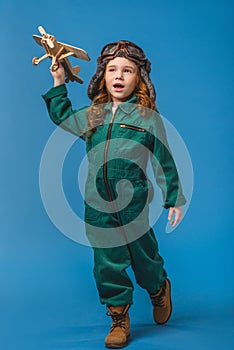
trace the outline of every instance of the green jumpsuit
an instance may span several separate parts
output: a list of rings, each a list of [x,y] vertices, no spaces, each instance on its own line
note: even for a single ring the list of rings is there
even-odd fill
[[[182,192],[177,170],[166,139],[165,130],[160,115],[153,111],[145,116],[141,116],[135,95],[128,101],[119,104],[117,110],[113,113],[111,103],[104,106],[105,114],[105,119],[102,125],[97,126],[96,131],[87,137],[88,128],[86,114],[88,106],[74,112],[67,96],[67,90],[64,84],[49,90],[43,97],[46,103],[50,117],[54,123],[66,130],[86,140],[86,148],[89,165],[85,191],[85,211],[86,233],[94,252],[94,274],[101,303],[116,306],[132,304],[133,284],[127,273],[126,269],[131,266],[134,272],[137,283],[151,293],[156,293],[165,282],[166,274],[162,257],[158,254],[158,245],[153,231],[149,224],[149,204],[152,197],[152,186],[146,174],[146,167],[150,158],[156,182],[161,189],[165,208],[184,205],[186,201]]]

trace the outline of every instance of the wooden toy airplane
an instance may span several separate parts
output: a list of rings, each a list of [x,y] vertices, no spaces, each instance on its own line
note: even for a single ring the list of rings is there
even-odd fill
[[[83,80],[77,75],[80,71],[80,67],[76,66],[72,67],[68,59],[69,56],[73,56],[84,60],[89,61],[90,59],[87,53],[83,50],[79,48],[56,41],[55,37],[49,34],[47,34],[42,26],[39,26],[38,29],[42,36],[33,35],[33,37],[37,44],[38,44],[44,48],[47,53],[39,58],[34,57],[32,61],[32,65],[37,65],[43,60],[48,57],[52,58],[52,63],[50,69],[55,72],[59,67],[60,62],[64,68],[65,72],[65,79],[66,83],[70,81],[76,81],[83,84]]]

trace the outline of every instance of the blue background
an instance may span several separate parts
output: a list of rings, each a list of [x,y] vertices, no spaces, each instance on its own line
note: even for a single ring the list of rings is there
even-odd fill
[[[42,49],[32,40],[32,34],[38,34],[37,26],[42,25],[59,40],[85,49],[91,57],[91,62],[78,62],[81,66],[81,76],[85,82],[84,86],[69,82],[69,92],[75,108],[89,103],[86,93],[88,83],[95,70],[97,57],[102,47],[108,42],[126,38],[143,47],[152,63],[151,77],[155,84],[159,110],[176,128],[183,138],[192,159],[194,171],[194,190],[191,205],[181,225],[170,235],[165,234],[166,213],[164,213],[155,227],[160,246],[173,287],[174,313],[169,323],[163,327],[155,326],[152,321],[151,307],[146,293],[137,286],[135,290],[135,303],[131,309],[132,337],[129,349],[219,349],[233,349],[233,221],[231,221],[233,192],[233,97],[233,1],[193,1],[132,1],[48,1],[41,0],[37,2],[0,1],[1,36],[1,147],[0,262],[1,277],[0,298],[0,349],[57,349],[104,349],[103,341],[111,321],[105,316],[105,309],[99,302],[92,273],[92,250],[68,239],[53,226],[41,202],[39,186],[39,168],[41,155],[47,141],[55,127],[49,119],[41,95],[51,87],[52,79],[49,73],[49,60],[35,67],[30,63],[33,56],[42,54]],[[71,161],[71,181],[65,184],[68,196],[74,205],[81,206],[72,195],[75,176]],[[84,145],[80,142],[76,148],[78,164],[84,153]]]

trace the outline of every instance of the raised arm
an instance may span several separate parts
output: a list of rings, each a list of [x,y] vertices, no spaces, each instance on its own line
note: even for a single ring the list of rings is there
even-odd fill
[[[68,95],[67,89],[65,85],[65,75],[64,68],[60,65],[59,69],[51,73],[54,79],[54,87],[50,89],[47,93],[42,96],[46,103],[47,109],[50,117],[53,122],[61,127],[66,130],[78,136],[82,136],[87,131],[88,127],[87,128],[86,111],[87,107],[77,110],[76,111],[72,109],[72,105]]]

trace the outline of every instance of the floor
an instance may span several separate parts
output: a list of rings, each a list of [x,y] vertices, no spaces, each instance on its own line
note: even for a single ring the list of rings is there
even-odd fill
[[[93,350],[104,349],[104,339],[109,329],[110,319],[105,314],[105,308],[91,300],[84,304],[75,299],[72,294],[70,299],[68,294],[62,299],[57,295],[48,299],[32,299],[21,304],[15,302],[4,306],[1,314],[2,322],[1,327],[0,348],[4,350],[65,350],[86,349]],[[157,350],[188,350],[197,349],[201,350],[214,349],[230,350],[234,348],[234,318],[233,305],[226,300],[222,303],[208,302],[201,296],[190,296],[182,301],[180,296],[174,296],[174,305],[172,317],[166,325],[162,326],[155,325],[152,320],[151,305],[145,295],[139,292],[133,305],[130,310],[131,324],[131,339],[127,348],[134,350]]]

